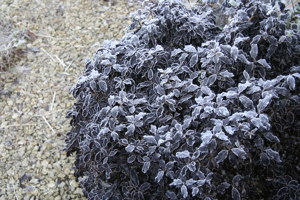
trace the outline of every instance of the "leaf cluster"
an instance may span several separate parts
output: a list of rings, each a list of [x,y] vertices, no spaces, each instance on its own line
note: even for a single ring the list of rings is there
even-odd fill
[[[71,120],[72,130],[68,133],[65,150],[70,154],[76,151],[75,176],[80,178],[81,185],[88,199],[231,199],[296,199],[300,196],[299,172],[298,168],[300,143],[299,139],[300,127],[299,51],[300,47],[297,29],[287,29],[285,20],[290,14],[283,9],[278,10],[270,4],[254,1],[235,2],[235,4],[223,3],[223,11],[231,17],[231,22],[221,30],[216,25],[210,7],[187,8],[180,0],[169,0],[158,5],[146,4],[144,12],[139,10],[132,15],[132,23],[123,38],[118,42],[108,41],[94,54],[93,59],[87,59],[84,74],[71,91],[77,101],[67,115]]]

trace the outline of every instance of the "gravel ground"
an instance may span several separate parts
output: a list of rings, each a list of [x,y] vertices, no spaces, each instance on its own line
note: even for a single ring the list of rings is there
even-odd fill
[[[127,27],[130,23],[129,14],[141,6],[139,2],[132,0],[121,1],[87,0],[3,0],[0,6],[0,17],[7,20],[32,41],[26,43],[24,58],[16,63],[16,67],[12,68],[5,72],[0,72],[0,194],[0,200],[22,199],[26,200],[41,199],[54,200],[84,199],[81,188],[73,175],[74,171],[73,167],[75,155],[66,158],[66,153],[62,151],[66,134],[70,129],[69,120],[65,119],[66,112],[73,105],[74,99],[68,92],[83,72],[85,59],[92,56],[96,51],[98,46],[91,48],[97,41],[101,44],[106,39],[119,39],[125,32]]]

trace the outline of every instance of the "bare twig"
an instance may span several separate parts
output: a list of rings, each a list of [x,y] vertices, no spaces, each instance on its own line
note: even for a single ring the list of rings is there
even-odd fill
[[[33,126],[37,124],[18,124],[16,125],[8,125],[0,127],[1,128],[15,127],[24,126]]]
[[[64,72],[66,72],[71,65],[74,61],[76,58],[74,58],[69,65],[65,68]]]
[[[55,110],[57,111],[53,112],[46,113],[42,115],[33,115],[31,116],[37,117],[41,117],[46,115],[50,115],[61,111],[64,111],[64,109],[58,109],[60,110]]]
[[[55,99],[56,92],[55,91],[53,97],[52,102],[50,108],[50,112],[53,108],[53,107]]]
[[[14,183],[12,183],[14,192],[14,194],[16,198],[16,200],[18,200],[18,199],[15,192]]]
[[[39,34],[35,34],[36,36],[41,37],[52,38],[64,40],[68,39],[70,38],[62,38],[50,36]]]
[[[43,117],[43,118],[52,131],[54,134],[55,132],[48,122],[44,116]]]
[[[55,55],[57,59],[63,67],[67,67],[66,66],[62,60],[56,55]]]
[[[41,48],[54,62],[56,62],[54,58],[43,48]]]

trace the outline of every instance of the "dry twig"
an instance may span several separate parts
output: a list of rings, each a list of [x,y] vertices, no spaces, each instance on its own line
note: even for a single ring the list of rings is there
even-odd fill
[[[53,129],[44,116],[43,117],[43,118],[49,127],[52,131],[54,134],[55,132]]]

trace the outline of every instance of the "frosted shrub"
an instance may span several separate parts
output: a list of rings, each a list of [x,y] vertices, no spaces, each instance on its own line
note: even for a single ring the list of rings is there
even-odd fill
[[[216,25],[210,7],[186,8],[180,0],[169,0],[158,5],[148,4],[144,12],[140,11],[132,15],[133,22],[122,39],[118,42],[106,41],[91,59],[87,59],[84,74],[72,89],[72,93],[77,100],[67,115],[71,120],[72,129],[68,134],[65,150],[70,154],[76,151],[75,176],[79,177],[84,193],[90,200],[111,199],[233,199],[298,199],[300,194],[299,176],[300,124],[300,92],[299,87],[300,55],[299,34],[294,23],[289,30],[286,25],[289,15],[281,3],[279,9],[274,5],[263,3],[259,1],[223,2],[222,11],[232,19],[222,30]]]

